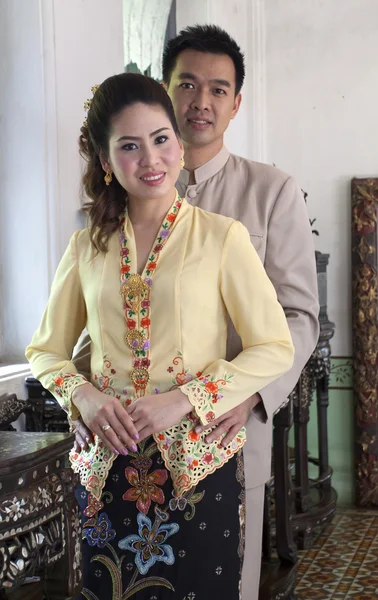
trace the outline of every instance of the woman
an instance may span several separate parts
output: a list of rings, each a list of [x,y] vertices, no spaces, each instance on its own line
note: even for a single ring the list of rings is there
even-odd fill
[[[170,99],[161,86],[153,80],[136,74],[123,74],[108,78],[94,93],[80,139],[81,154],[88,160],[83,182],[89,199],[90,228],[74,234],[58,268],[44,317],[26,353],[35,376],[54,394],[71,419],[80,418],[95,435],[95,441],[88,450],[70,454],[73,469],[81,476],[77,495],[83,515],[84,586],[81,597],[92,599],[185,600],[217,598],[238,599],[243,552],[243,522],[244,496],[242,447],[245,440],[245,428],[226,448],[218,441],[206,444],[205,435],[194,431],[198,419],[205,425],[243,401],[291,368],[293,348],[285,317],[246,230],[239,222],[192,207],[175,192],[183,151]],[[92,340],[90,381],[78,374],[71,360],[73,348],[85,326]],[[231,363],[225,360],[228,313],[242,339],[244,349]]]

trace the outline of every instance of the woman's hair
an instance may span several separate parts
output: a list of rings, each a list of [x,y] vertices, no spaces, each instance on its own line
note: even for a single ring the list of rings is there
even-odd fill
[[[97,88],[91,101],[87,117],[81,129],[79,140],[80,153],[87,163],[82,182],[86,194],[90,199],[83,207],[90,217],[90,232],[92,244],[97,251],[107,252],[109,237],[115,232],[119,224],[119,220],[125,209],[127,195],[125,190],[114,177],[108,187],[103,179],[105,174],[100,161],[100,154],[103,159],[107,159],[109,154],[109,141],[112,119],[125,108],[140,102],[149,105],[160,106],[166,113],[177,136],[180,136],[171,101],[163,86],[153,79],[139,74],[131,73],[123,73],[108,78]]]

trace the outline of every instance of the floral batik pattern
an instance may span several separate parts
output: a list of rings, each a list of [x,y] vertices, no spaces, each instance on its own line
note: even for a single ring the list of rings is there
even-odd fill
[[[236,456],[199,486],[177,496],[167,470],[161,467],[162,460],[155,441],[150,437],[139,444],[137,453],[118,457],[111,469],[101,499],[97,500],[80,485],[75,492],[83,513],[83,548],[84,566],[83,587],[80,600],[129,600],[174,600],[212,598],[226,598],[230,600],[239,600],[239,584],[242,559],[240,555],[240,509],[242,459],[236,463]],[[143,495],[143,511],[140,510],[140,500]]]
[[[153,501],[158,504],[163,504],[165,501],[164,493],[160,487],[165,483],[168,477],[168,472],[164,469],[158,469],[149,474],[148,471],[152,464],[151,458],[147,456],[143,456],[135,459],[131,460],[131,464],[135,465],[140,472],[133,467],[127,467],[125,470],[125,477],[132,487],[125,492],[122,497],[124,500],[136,502],[137,509],[142,513],[147,514]]]
[[[112,528],[109,518],[106,513],[102,513],[99,515],[91,518],[83,524],[83,536],[91,546],[96,546],[100,548],[104,548],[106,544],[116,537],[116,532]]]
[[[178,524],[174,523],[169,524],[163,522],[168,520],[168,514],[156,509],[156,514],[154,524],[144,513],[139,513],[137,517],[138,529],[138,534],[132,534],[119,541],[118,545],[121,549],[130,550],[136,554],[135,563],[141,575],[146,575],[149,570],[157,561],[161,561],[168,565],[174,565],[175,559],[171,545],[165,543],[168,537],[176,533],[179,529]]]

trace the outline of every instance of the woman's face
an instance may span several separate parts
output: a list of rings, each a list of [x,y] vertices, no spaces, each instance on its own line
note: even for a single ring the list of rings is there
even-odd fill
[[[110,167],[121,186],[128,192],[129,197],[144,198],[159,198],[171,193],[179,176],[180,168],[180,160],[183,153],[182,147],[163,108],[158,105],[148,105],[141,103],[137,103],[124,109],[112,120],[111,134],[109,140],[109,155],[108,162],[104,162],[103,166]]]

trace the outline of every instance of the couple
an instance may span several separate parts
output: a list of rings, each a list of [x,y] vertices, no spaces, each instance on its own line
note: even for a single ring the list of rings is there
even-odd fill
[[[75,233],[57,271],[47,309],[27,352],[35,376],[52,391],[78,428],[77,439],[85,448],[71,453],[71,463],[81,480],[77,493],[83,517],[84,587],[80,598],[98,599],[126,597],[138,600],[207,600],[211,598],[254,600],[258,598],[264,484],[270,473],[271,420],[295,384],[316,343],[318,310],[314,253],[303,195],[293,180],[275,168],[231,156],[223,146],[223,134],[240,105],[244,71],[244,59],[236,43],[223,31],[211,25],[186,29],[168,44],[163,57],[163,75],[168,94],[153,80],[129,73],[108,78],[95,92],[80,139],[80,152],[88,160],[83,182],[89,199],[90,229]],[[73,349],[85,326],[91,338],[89,379],[79,374],[72,360]]]

